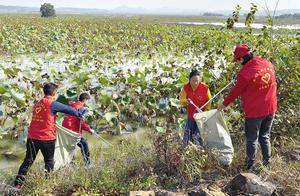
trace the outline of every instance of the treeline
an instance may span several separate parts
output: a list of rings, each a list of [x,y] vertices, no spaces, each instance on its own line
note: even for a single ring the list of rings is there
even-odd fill
[[[225,16],[222,14],[217,13],[205,12],[207,13],[203,13],[202,16]]]
[[[284,19],[288,18],[295,19],[300,19],[300,14],[296,13],[297,14],[285,14],[274,17],[277,19]]]

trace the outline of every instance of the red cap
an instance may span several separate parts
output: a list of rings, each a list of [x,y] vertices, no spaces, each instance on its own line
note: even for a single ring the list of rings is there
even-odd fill
[[[248,54],[250,51],[250,49],[247,44],[240,44],[242,45],[238,45],[235,47],[234,54],[234,60],[236,61],[241,58]]]

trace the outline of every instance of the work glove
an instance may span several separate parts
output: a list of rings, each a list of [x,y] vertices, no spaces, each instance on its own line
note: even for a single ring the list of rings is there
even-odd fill
[[[95,130],[91,129],[90,130],[91,134],[95,135],[94,134],[96,133]]]

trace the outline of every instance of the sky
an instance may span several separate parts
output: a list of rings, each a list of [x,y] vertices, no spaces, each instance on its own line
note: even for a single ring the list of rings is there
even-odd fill
[[[86,8],[111,9],[122,6],[133,7],[135,8],[138,7],[149,9],[164,8],[164,7],[176,9],[187,10],[205,10],[209,11],[226,10],[232,10],[238,3],[242,8],[244,10],[248,10],[251,6],[250,2],[256,3],[259,7],[264,6],[266,1],[270,9],[273,10],[276,4],[277,0],[46,0],[0,0],[0,5],[10,5],[32,7],[38,7],[45,2],[53,4],[56,7],[63,7]],[[279,0],[278,9],[300,9],[300,0]]]

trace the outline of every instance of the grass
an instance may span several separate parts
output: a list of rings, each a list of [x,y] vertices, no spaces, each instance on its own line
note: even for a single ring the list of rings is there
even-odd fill
[[[155,175],[152,175],[153,158],[151,155],[151,142],[146,140],[141,140],[140,138],[148,138],[142,134],[140,132],[139,141],[134,137],[127,139],[120,140],[112,147],[107,148],[95,147],[92,151],[92,160],[94,160],[92,168],[86,169],[82,166],[84,165],[81,158],[77,157],[75,164],[52,173],[49,177],[45,177],[44,172],[40,169],[40,164],[35,164],[27,178],[27,182],[20,193],[22,195],[43,195],[52,194],[57,195],[61,194],[64,195],[72,193],[80,194],[95,194],[99,193],[112,194],[119,194],[128,192],[129,190],[148,189],[155,186]],[[10,184],[13,181],[13,177],[10,178]]]
[[[192,145],[185,148],[182,147],[181,139],[177,132],[171,132],[163,134],[158,134],[150,130],[137,132],[130,137],[114,139],[114,147],[104,147],[94,144],[92,151],[93,168],[85,170],[83,161],[81,157],[76,158],[75,164],[52,173],[46,178],[44,174],[41,162],[35,163],[28,176],[27,181],[20,193],[22,195],[114,195],[126,194],[130,191],[141,190],[155,190],[159,189],[176,190],[190,190],[199,185],[204,186],[211,183],[218,184],[221,188],[236,175],[241,172],[245,172],[244,164],[245,156],[245,146],[242,131],[240,134],[232,135],[233,142],[235,149],[235,156],[233,162],[230,167],[223,168],[216,160],[214,151],[197,147]],[[267,170],[259,166],[261,159],[258,151],[258,169],[254,172],[263,179],[274,183],[277,187],[277,192],[282,195],[295,195],[300,194],[299,186],[300,182],[300,173],[299,169],[300,163],[291,161],[285,158],[284,154],[294,149],[300,149],[299,139],[295,138],[292,143],[290,139],[281,144],[281,148],[273,149],[272,170]],[[4,177],[9,184],[13,182],[14,173],[10,172],[5,172]]]

